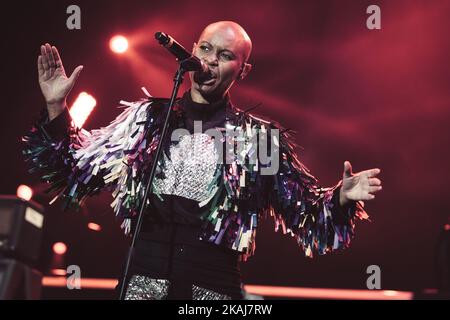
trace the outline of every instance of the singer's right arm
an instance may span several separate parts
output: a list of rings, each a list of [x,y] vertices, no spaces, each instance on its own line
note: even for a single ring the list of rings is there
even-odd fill
[[[75,156],[77,151],[81,146],[78,142],[82,137],[81,133],[72,124],[72,120],[69,112],[66,106],[60,113],[50,120],[49,110],[43,107],[40,116],[30,130],[22,137],[23,145],[23,154],[29,168],[29,172],[39,176],[41,180],[49,185],[47,192],[54,196],[64,198],[63,209],[76,208],[81,205],[81,199],[75,192],[80,179],[77,173],[77,161]]]
[[[39,83],[46,102],[46,107],[42,109],[41,114],[29,132],[22,137],[25,160],[28,164],[30,173],[38,174],[42,180],[50,185],[48,192],[55,195],[54,201],[58,198],[64,200],[63,205],[64,209],[80,207],[87,197],[95,194],[116,181],[112,179],[105,182],[107,176],[117,169],[117,165],[101,167],[111,161],[116,161],[123,157],[123,150],[119,148],[109,149],[114,143],[112,136],[117,137],[123,136],[112,126],[90,132],[76,128],[73,124],[66,102],[66,98],[76,79],[81,68],[75,70],[71,77],[67,78],[57,49],[47,44],[41,47],[41,54],[38,58],[38,65]],[[119,117],[125,120],[137,114],[138,106],[127,108]]]
[[[47,106],[42,109],[40,116],[29,132],[22,137],[25,160],[29,165],[29,172],[40,175],[40,179],[50,184],[49,192],[63,197],[68,187],[73,187],[75,182],[73,175],[76,165],[74,157],[74,143],[77,139],[76,129],[72,125],[71,117],[67,108],[66,99],[83,67],[77,67],[69,78],[66,75],[63,64],[57,48],[47,43],[40,47],[40,54],[37,60],[37,66],[39,85]],[[63,207],[67,208],[73,205],[72,201],[67,201]]]

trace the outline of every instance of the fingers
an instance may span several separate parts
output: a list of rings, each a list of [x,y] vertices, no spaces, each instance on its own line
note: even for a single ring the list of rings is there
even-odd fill
[[[381,184],[381,180],[377,178],[369,178],[369,186],[380,186]]]
[[[64,70],[60,56],[58,51],[56,47],[52,46],[48,43],[45,43],[45,45],[41,45],[40,49],[41,53],[40,58],[38,56],[38,71],[40,76],[47,74],[47,76],[52,76],[58,67],[64,72]]]
[[[352,172],[352,167],[350,162],[349,161],[345,161],[344,164],[344,176],[347,177],[351,177],[353,173]]]
[[[367,170],[368,174],[368,177],[374,177],[380,173],[382,171],[378,168],[373,169]]]
[[[48,58],[46,53],[45,46],[43,45],[41,45],[41,54],[42,58],[41,59],[42,65],[44,69],[44,72],[48,72],[50,68]]]
[[[37,61],[38,73],[39,77],[43,76],[45,72],[44,69],[43,63],[42,60],[43,60],[42,55],[39,55]]]
[[[45,49],[48,59],[50,67],[51,68],[56,68],[56,64],[55,59],[52,52],[52,49],[49,43],[46,43],[45,45]]]
[[[379,174],[381,171],[380,169],[376,168],[375,169],[371,169],[359,172],[358,174],[365,177],[370,178],[372,178]]]
[[[366,194],[368,195],[363,199],[361,200],[371,200],[375,199],[375,195],[370,194]]]
[[[53,55],[55,59],[55,63],[57,68],[61,68],[63,69],[62,61],[60,57],[59,53],[56,47],[54,46],[51,47]]]
[[[370,186],[369,189],[369,193],[373,194],[379,192],[381,189],[382,191],[382,186]]]
[[[75,69],[71,75],[69,79],[71,83],[71,85],[72,87],[79,76],[83,68],[83,66],[81,65],[76,68]]]

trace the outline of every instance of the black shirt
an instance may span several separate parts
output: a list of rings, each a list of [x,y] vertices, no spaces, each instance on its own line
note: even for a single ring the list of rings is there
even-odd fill
[[[197,201],[174,195],[161,194],[163,202],[153,193],[150,197],[150,206],[144,218],[141,230],[137,239],[131,267],[131,274],[140,274],[156,278],[169,279],[173,285],[180,288],[180,297],[190,298],[182,295],[183,291],[188,295],[192,284],[229,295],[236,299],[242,298],[241,283],[241,277],[239,265],[239,252],[197,239],[201,227],[200,210]],[[223,127],[226,119],[234,111],[228,96],[217,102],[210,104],[201,104],[193,102],[188,90],[179,102],[183,116],[182,126],[192,133],[194,128],[194,121],[202,120],[202,131],[217,127]]]

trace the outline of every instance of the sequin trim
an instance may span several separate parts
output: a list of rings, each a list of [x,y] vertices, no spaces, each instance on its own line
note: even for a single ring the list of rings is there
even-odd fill
[[[133,275],[129,282],[125,296],[125,300],[167,300],[170,285],[170,281],[166,279],[156,279],[141,275]],[[194,285],[192,287],[192,300],[231,300],[230,296],[216,292],[212,290]]]

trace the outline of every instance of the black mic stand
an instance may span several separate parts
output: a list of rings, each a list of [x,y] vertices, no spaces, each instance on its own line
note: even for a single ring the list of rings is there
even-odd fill
[[[120,300],[124,300],[125,291],[129,269],[129,268],[134,251],[135,242],[140,231],[144,211],[146,206],[148,195],[149,195],[154,178],[163,143],[167,134],[167,130],[170,117],[179,89],[183,81],[185,72],[192,71],[195,66],[195,61],[193,57],[190,57],[180,62],[178,70],[177,70],[173,80],[174,84],[170,101],[169,106],[155,156],[153,157],[153,161],[150,176],[147,182],[143,200],[140,207],[138,218],[135,230],[133,234],[131,245],[129,249],[120,290]]]

